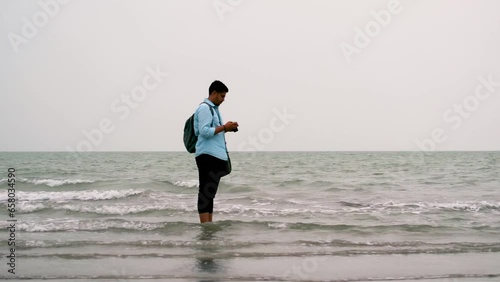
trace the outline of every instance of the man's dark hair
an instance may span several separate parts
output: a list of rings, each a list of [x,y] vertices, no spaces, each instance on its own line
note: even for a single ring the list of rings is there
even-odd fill
[[[209,95],[214,91],[219,92],[217,93],[225,92],[229,92],[229,91],[226,85],[220,81],[217,80],[213,82],[212,83],[209,88]]]

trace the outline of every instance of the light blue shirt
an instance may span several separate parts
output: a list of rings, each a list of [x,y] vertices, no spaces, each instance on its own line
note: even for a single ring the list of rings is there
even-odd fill
[[[215,128],[219,126],[223,125],[223,121],[219,119],[220,115],[218,108],[209,99],[205,98],[204,102],[209,103],[213,108],[214,112],[213,117],[208,105],[204,103],[200,104],[196,111],[195,110],[194,126],[195,135],[198,136],[198,140],[196,144],[196,151],[195,155],[196,157],[202,154],[207,154],[213,156],[222,160],[227,161],[228,159],[225,141],[224,131],[221,132],[215,135]]]

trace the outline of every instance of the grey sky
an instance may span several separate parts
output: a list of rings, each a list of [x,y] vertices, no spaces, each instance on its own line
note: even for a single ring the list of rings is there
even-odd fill
[[[209,84],[217,78],[231,89],[221,110],[224,119],[240,122],[240,132],[226,135],[231,150],[500,150],[500,16],[500,1],[492,0],[388,0],[331,1],[255,0],[212,0],[196,1],[174,0],[81,0],[64,1],[48,0],[1,0],[0,5],[0,88],[2,108],[0,112],[0,151],[65,151],[69,148],[94,151],[131,150],[175,151],[184,149],[181,141],[184,122],[207,94]]]

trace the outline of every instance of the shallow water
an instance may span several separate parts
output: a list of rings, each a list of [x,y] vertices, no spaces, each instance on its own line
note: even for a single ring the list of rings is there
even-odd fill
[[[197,171],[193,157],[187,153],[125,152],[101,153],[94,152],[76,156],[70,153],[0,153],[4,173],[0,175],[0,201],[7,204],[7,167],[16,167],[17,209],[16,213],[17,279],[75,279],[102,281],[118,279],[125,281],[152,279],[178,279],[182,281],[200,281],[233,279],[242,281],[269,280],[284,281],[307,280],[357,281],[372,280],[454,280],[500,279],[500,152],[438,152],[429,154],[388,152],[313,152],[290,152],[232,153],[233,173],[223,179],[215,201],[214,224],[199,225],[196,211],[197,191]],[[7,238],[7,209],[1,215],[3,227],[0,236]],[[11,277],[4,262],[0,278]],[[3,252],[7,253],[8,247],[5,242]]]

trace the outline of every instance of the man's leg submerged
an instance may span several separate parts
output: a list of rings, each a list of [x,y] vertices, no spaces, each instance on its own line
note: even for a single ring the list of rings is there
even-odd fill
[[[196,161],[198,169],[199,175],[199,187],[197,207],[199,215],[200,223],[209,222],[209,219],[207,207],[210,201],[204,193],[205,189],[204,189],[208,183],[208,179],[207,179],[209,164],[207,161],[207,155],[201,155],[196,157]]]
[[[209,189],[214,187],[212,183],[207,183],[209,184],[199,186],[198,201],[198,212],[200,217],[200,221],[201,223],[210,222],[212,221],[212,217],[210,216],[213,212],[215,193],[217,192],[212,189]]]
[[[199,181],[200,181],[198,197],[198,210],[200,219],[200,223],[212,222],[213,208],[214,199],[217,192],[219,183],[221,178],[225,174],[220,172],[221,168],[226,166],[221,166],[221,162],[225,164],[223,161],[219,160],[214,157],[207,155],[200,155],[196,160],[199,172]]]
[[[210,213],[206,212],[207,213],[201,213],[199,214],[200,222],[201,223],[211,222],[212,221],[211,218]]]

